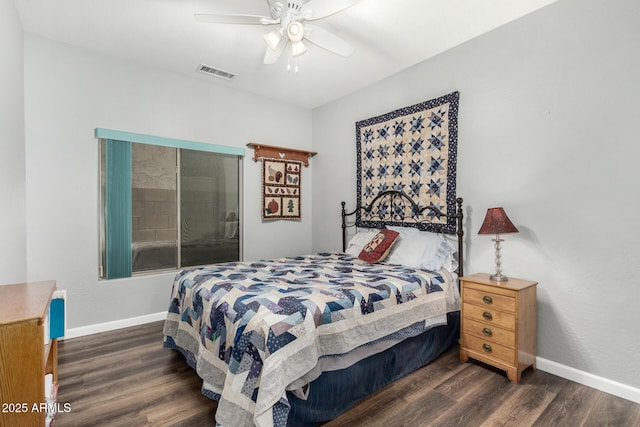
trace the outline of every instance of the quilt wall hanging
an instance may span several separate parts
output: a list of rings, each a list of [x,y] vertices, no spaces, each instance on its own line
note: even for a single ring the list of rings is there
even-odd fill
[[[454,92],[447,95],[368,119],[356,122],[357,170],[357,206],[368,206],[379,193],[388,190],[403,191],[421,207],[432,206],[446,213],[455,213],[458,112],[459,92]],[[437,218],[427,209],[419,216],[412,206],[402,200],[379,200],[370,213],[358,210],[355,224],[360,227],[381,228],[383,224],[378,218],[393,214],[393,218],[398,220],[395,224],[385,220],[385,224],[412,226],[429,231],[451,233],[455,232],[455,218]],[[425,223],[425,218],[433,223]]]
[[[302,163],[298,161],[293,161],[262,158],[262,220],[289,219],[301,219],[301,175]]]
[[[297,220],[301,219],[301,178],[302,166],[309,166],[309,159],[317,154],[317,152],[262,144],[253,142],[246,145],[254,150],[253,161],[262,160],[262,188],[261,215],[263,220],[275,220],[282,219]]]

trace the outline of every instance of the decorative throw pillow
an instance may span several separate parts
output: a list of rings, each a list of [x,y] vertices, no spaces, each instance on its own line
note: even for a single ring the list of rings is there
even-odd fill
[[[347,247],[345,251],[346,253],[355,257],[358,257],[364,246],[380,231],[376,229],[377,230],[361,230],[356,233],[349,242]]]
[[[375,263],[383,261],[387,256],[398,237],[399,233],[392,230],[383,229],[379,232],[367,243],[359,254],[358,258],[369,263]]]

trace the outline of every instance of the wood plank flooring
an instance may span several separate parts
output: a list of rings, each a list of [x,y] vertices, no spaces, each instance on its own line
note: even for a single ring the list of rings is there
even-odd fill
[[[558,377],[542,371],[525,370],[520,385],[510,384],[503,372],[477,362],[460,363],[457,344],[431,364],[389,385],[361,402],[337,419],[327,423],[323,427],[381,426],[599,426],[640,426],[640,405]],[[201,381],[178,352],[162,348],[162,321],[140,326],[62,341],[59,346],[59,382],[58,403],[70,403],[71,411],[58,413],[55,427],[97,425],[102,426],[197,426],[214,425],[215,402],[204,397],[200,391]]]

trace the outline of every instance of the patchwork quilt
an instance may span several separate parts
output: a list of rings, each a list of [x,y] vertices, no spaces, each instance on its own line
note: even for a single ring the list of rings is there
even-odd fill
[[[377,195],[388,190],[404,191],[421,207],[434,207],[446,214],[455,214],[458,115],[459,93],[454,92],[447,95],[364,120],[356,122],[357,180],[357,206],[369,206],[373,209],[365,212],[358,210],[356,214],[356,225],[360,227],[381,228],[383,224],[410,226],[429,231],[451,233],[456,231],[455,218],[437,218],[430,209],[421,214],[400,198],[379,200],[376,205],[370,205]]]
[[[342,354],[420,323],[426,328],[446,323],[446,312],[457,308],[452,295],[458,291],[449,275],[395,265],[369,264],[343,253],[324,253],[316,255],[250,262],[236,262],[182,271],[177,276],[174,283],[165,328],[165,347],[179,349],[203,380],[204,394],[219,400],[215,421],[221,426],[286,426],[288,407],[286,391],[298,380],[313,370],[320,358]]]

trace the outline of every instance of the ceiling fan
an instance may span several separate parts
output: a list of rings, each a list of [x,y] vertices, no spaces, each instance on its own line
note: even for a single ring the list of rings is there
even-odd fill
[[[329,51],[345,57],[349,56],[355,51],[351,45],[336,35],[322,28],[307,22],[321,19],[347,9],[362,0],[294,0],[282,1],[266,0],[270,8],[270,17],[266,16],[227,14],[195,14],[195,19],[201,22],[225,24],[242,24],[277,25],[277,27],[264,36],[267,47],[264,59],[264,64],[275,64],[289,43],[291,44],[291,55],[295,57],[301,55],[307,51],[304,41],[310,42]]]

